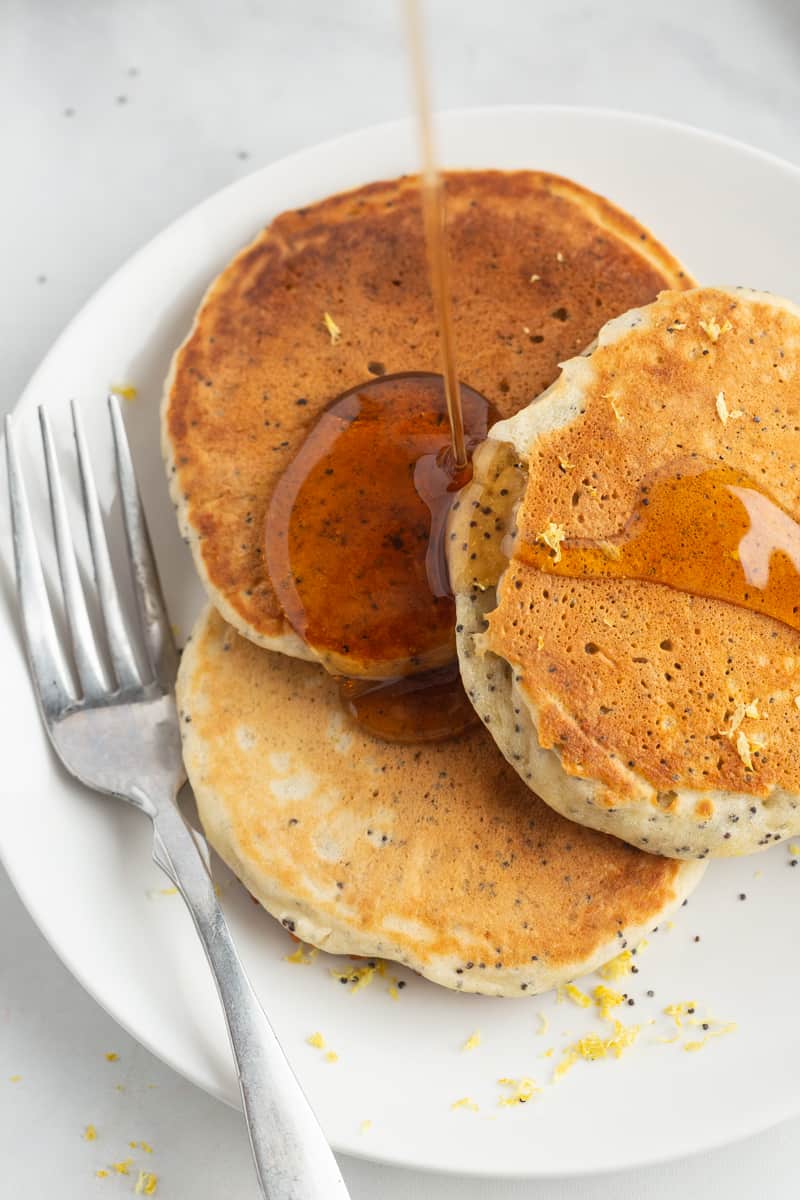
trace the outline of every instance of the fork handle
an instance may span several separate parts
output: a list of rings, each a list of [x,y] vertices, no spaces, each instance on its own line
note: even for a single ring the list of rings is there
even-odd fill
[[[162,804],[153,816],[155,836],[154,858],[174,882],[187,905],[208,958],[222,1004],[237,1071],[243,1106],[261,1193],[265,1200],[347,1200],[349,1195],[332,1152],[245,973],[214,891],[213,884],[197,845],[176,804]]]

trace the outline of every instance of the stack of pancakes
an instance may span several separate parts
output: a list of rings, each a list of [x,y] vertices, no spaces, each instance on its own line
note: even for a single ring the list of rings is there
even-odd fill
[[[406,178],[363,188],[278,217],[213,283],[173,364],[163,404],[163,446],[175,507],[210,600],[184,652],[178,687],[186,763],[208,839],[257,899],[300,938],[326,950],[395,958],[444,986],[499,995],[533,994],[599,966],[680,903],[702,875],[707,854],[744,852],[765,839],[800,831],[790,734],[800,720],[792,689],[797,636],[767,616],[636,580],[560,579],[526,564],[522,548],[549,528],[607,538],[629,514],[637,482],[676,452],[726,458],[769,473],[771,493],[787,512],[798,511],[798,492],[790,446],[800,342],[800,313],[752,294],[700,291],[666,250],[629,216],[573,183],[536,172],[448,174],[448,233],[460,374],[502,416],[477,454],[474,480],[451,516],[450,565],[458,612],[457,636],[462,676],[483,724],[455,740],[415,745],[389,744],[365,732],[343,711],[334,680],[283,615],[265,566],[264,521],[278,480],[327,406],[346,390],[386,373],[438,370],[438,337],[428,286],[418,181]],[[466,505],[485,508],[504,463],[520,480],[512,540],[482,548],[485,574],[476,576]],[[747,772],[718,724],[758,698],[770,715],[767,763]],[[713,397],[722,390],[747,418],[722,423]],[[656,640],[669,643],[673,680],[666,688]],[[575,359],[601,330],[598,350]],[[712,340],[697,322],[726,331]],[[646,730],[658,726],[660,746],[651,745]],[[603,656],[575,653],[591,643]]]

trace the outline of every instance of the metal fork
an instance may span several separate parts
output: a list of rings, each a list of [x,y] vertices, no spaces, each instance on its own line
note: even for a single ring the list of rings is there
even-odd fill
[[[18,592],[27,656],[42,718],[55,751],[68,771],[89,787],[127,801],[151,818],[154,831],[154,859],[180,891],[193,919],[212,970],[227,1023],[261,1194],[268,1200],[346,1200],[347,1190],[328,1144],[246,976],[214,892],[213,883],[194,836],[182,818],[175,797],[185,778],[174,689],[178,660],[166,612],[118,401],[109,398],[117,477],[146,669],[141,669],[123,617],[90,462],[77,408],[73,401],[72,418],[94,574],[94,599],[102,615],[112,678],[108,674],[92,628],[74,551],[52,433],[45,411],[39,409],[46,470],[62,592],[78,686],[74,685],[54,624],[45,585],[10,417],[6,418],[6,446]]]

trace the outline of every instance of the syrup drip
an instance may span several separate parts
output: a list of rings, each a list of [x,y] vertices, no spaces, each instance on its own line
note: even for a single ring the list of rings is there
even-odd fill
[[[478,717],[462,686],[457,662],[453,661],[444,667],[422,674],[387,680],[341,679],[339,683],[340,696],[346,708],[364,729],[386,741],[397,742],[440,741],[455,737],[478,724]]]
[[[378,378],[344,394],[326,410],[277,484],[265,527],[266,560],[271,581],[288,622],[334,674],[386,680],[447,665],[455,658],[454,631],[455,616],[444,552],[444,526],[454,493],[469,479],[469,470],[454,472],[448,450],[447,410],[441,376],[412,373]],[[462,384],[461,394],[470,446],[486,437],[489,404],[477,393]]]
[[[515,557],[548,573],[561,576],[636,579],[655,582],[701,596],[722,600],[773,617],[800,632],[800,525],[747,475],[722,464],[692,472],[690,467],[671,476],[660,476],[642,485],[635,509],[623,532],[606,539],[571,538],[561,542],[558,552],[539,544],[522,543],[515,546]]]

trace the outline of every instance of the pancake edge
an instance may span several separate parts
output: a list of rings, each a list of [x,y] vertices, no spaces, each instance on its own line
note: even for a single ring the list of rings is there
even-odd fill
[[[496,588],[456,596],[457,618],[463,632],[457,633],[459,664],[465,688],[504,756],[536,794],[564,817],[665,857],[699,861],[712,857],[737,857],[767,849],[777,841],[800,835],[800,796],[777,787],[764,801],[756,802],[751,794],[717,789],[670,788],[670,811],[659,806],[660,791],[639,774],[625,767],[633,795],[612,808],[599,800],[600,782],[567,773],[558,750],[540,746],[536,706],[519,685],[522,667],[480,647],[484,618],[496,605],[496,593],[502,586],[502,574]],[[525,409],[493,426],[488,439],[511,443],[522,457],[527,457],[539,435],[565,426],[581,411],[582,385],[592,377],[591,354],[598,347],[613,344],[634,328],[647,326],[649,306],[642,306],[605,323],[596,340],[584,353],[564,362],[559,378]],[[714,289],[737,300],[754,300],[782,308],[800,319],[800,306],[787,299],[752,289],[723,287]],[[693,814],[700,800],[712,800],[714,816],[702,821]],[[723,837],[734,817],[737,823],[737,841]],[[740,820],[743,809],[749,817],[745,833]],[[564,711],[566,720],[576,716]]]
[[[352,955],[389,960],[410,968],[428,980],[451,990],[507,998],[523,998],[538,994],[590,973],[620,953],[623,939],[629,947],[637,945],[662,920],[678,909],[702,877],[707,864],[695,861],[680,863],[673,879],[673,897],[639,925],[627,926],[584,958],[553,967],[541,962],[489,972],[456,973],[461,957],[424,961],[388,939],[319,917],[310,904],[273,885],[244,859],[229,822],[224,819],[224,805],[204,780],[202,740],[197,736],[195,722],[183,720],[192,713],[192,682],[199,665],[197,648],[203,641],[214,606],[208,605],[199,617],[182,656],[176,690],[186,770],[196,798],[198,810],[207,841],[259,904],[284,926],[288,926],[301,941],[333,955]]]

